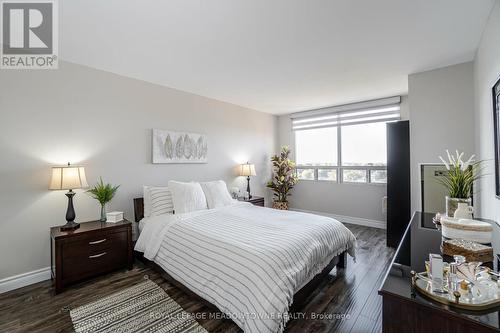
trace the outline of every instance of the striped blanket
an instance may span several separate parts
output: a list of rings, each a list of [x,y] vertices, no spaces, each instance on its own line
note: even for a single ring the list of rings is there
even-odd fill
[[[333,257],[345,251],[354,257],[355,237],[346,227],[334,219],[310,214],[257,207],[247,203],[238,203],[227,207],[178,215],[164,215],[151,218],[146,222],[136,245],[136,250],[144,252],[145,257],[156,262],[170,275],[197,294],[213,304],[245,332],[282,332],[288,319],[287,314],[295,293],[306,284],[328,264]]]

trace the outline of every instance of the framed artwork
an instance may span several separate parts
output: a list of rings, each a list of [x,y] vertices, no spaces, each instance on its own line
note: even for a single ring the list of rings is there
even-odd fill
[[[494,140],[495,152],[495,184],[496,197],[500,200],[500,78],[495,84],[492,89],[493,105]]]
[[[165,130],[153,129],[152,140],[152,163],[157,164],[188,163],[207,163],[208,147],[206,135],[202,134],[184,132],[180,132]]]

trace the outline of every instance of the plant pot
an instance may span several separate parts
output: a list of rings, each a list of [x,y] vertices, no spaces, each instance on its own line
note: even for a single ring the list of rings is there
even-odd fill
[[[284,202],[274,201],[273,203],[273,207],[274,209],[283,210],[288,210],[288,202]]]
[[[446,199],[446,215],[449,217],[454,217],[455,212],[458,208],[458,204],[461,203],[465,203],[469,206],[473,205],[472,204],[472,199],[470,198],[466,199],[458,198],[451,198],[447,196]]]

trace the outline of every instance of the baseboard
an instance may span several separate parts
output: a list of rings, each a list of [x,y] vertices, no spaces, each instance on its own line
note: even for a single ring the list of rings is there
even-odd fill
[[[41,269],[9,277],[0,280],[0,293],[3,293],[26,286],[43,281],[47,280],[51,278],[51,271],[50,267],[46,267]]]
[[[386,229],[386,221],[381,221],[366,219],[365,218],[353,217],[341,215],[329,213],[314,211],[300,209],[290,208],[290,210],[307,213],[319,215],[333,218],[343,223],[353,224],[377,228],[382,229]]]

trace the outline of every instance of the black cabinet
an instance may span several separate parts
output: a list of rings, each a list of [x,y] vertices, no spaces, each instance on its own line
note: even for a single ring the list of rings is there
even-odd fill
[[[410,171],[410,134],[409,121],[400,121],[387,124],[387,202],[387,246],[393,247],[397,247],[410,220],[411,216]]]

